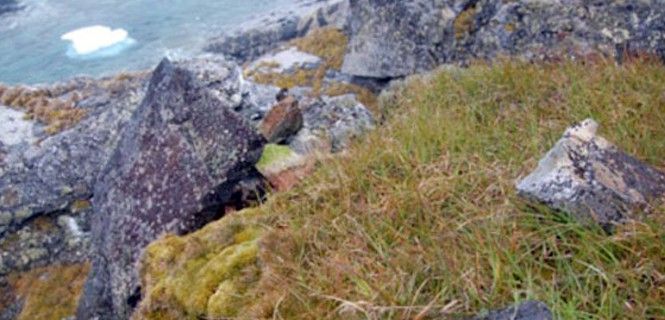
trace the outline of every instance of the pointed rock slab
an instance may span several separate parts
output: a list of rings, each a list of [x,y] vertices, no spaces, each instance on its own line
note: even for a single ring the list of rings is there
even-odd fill
[[[517,189],[522,196],[545,204],[553,208],[568,212],[584,222],[597,222],[605,228],[630,218],[633,211],[647,208],[650,203],[665,195],[665,174],[624,153],[602,137],[595,135],[599,124],[589,119],[568,129],[551,151],[541,160],[537,169],[517,184]]]
[[[218,217],[224,204],[229,200],[236,184],[251,173],[261,154],[265,141],[245,120],[231,110],[230,102],[213,92],[210,85],[212,77],[222,83],[233,74],[236,65],[220,61],[199,60],[174,62],[165,59],[154,71],[146,97],[135,113],[108,165],[101,173],[95,189],[93,204],[95,215],[92,225],[94,244],[93,268],[87,282],[77,315],[79,319],[128,319],[141,296],[136,265],[145,246],[165,233],[187,233]]]
[[[475,317],[470,320],[552,320],[553,318],[552,314],[548,307],[544,303],[536,301],[528,301],[519,305],[495,311],[489,312],[488,314]]]

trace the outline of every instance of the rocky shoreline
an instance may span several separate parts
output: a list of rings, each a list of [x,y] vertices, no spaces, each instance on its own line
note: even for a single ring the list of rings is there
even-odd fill
[[[138,266],[145,247],[166,234],[188,234],[232,211],[260,202],[266,189],[287,190],[310,172],[318,158],[343,151],[349,142],[381,123],[382,113],[375,105],[378,95],[393,83],[413,74],[426,72],[444,64],[464,65],[475,59],[491,60],[505,56],[537,61],[568,59],[626,59],[635,55],[651,55],[665,60],[665,9],[655,1],[626,1],[619,3],[592,3],[571,0],[546,2],[483,0],[449,1],[417,0],[409,1],[335,0],[307,1],[289,14],[266,16],[210,41],[205,53],[195,58],[178,61],[165,60],[153,71],[96,79],[81,78],[58,84],[33,87],[0,87],[0,104],[21,111],[44,127],[16,141],[0,140],[0,285],[5,294],[0,300],[0,319],[16,319],[25,303],[6,280],[13,274],[53,265],[92,264],[78,308],[78,319],[129,319],[144,298]],[[582,158],[569,165],[557,160],[544,161],[540,170],[517,187],[529,198],[604,225],[624,221],[626,212],[664,194],[665,176],[610,146],[603,138],[590,138],[582,132],[583,145],[564,140],[576,135],[568,132],[560,144],[582,148],[571,153]],[[542,305],[526,305],[522,319],[551,319],[550,311]],[[588,190],[584,199],[560,197],[572,184]],[[483,319],[506,319],[515,312],[495,312]],[[614,175],[599,175],[598,163],[605,168]],[[624,188],[614,187],[618,180]],[[585,173],[575,176],[581,167]]]

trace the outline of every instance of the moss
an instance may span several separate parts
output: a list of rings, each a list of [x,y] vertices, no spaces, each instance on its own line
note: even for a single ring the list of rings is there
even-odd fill
[[[79,213],[86,210],[90,209],[92,206],[91,202],[88,200],[75,200],[70,206],[70,211],[74,213]]]
[[[259,280],[261,274],[259,264],[259,241],[264,231],[258,223],[263,214],[256,210],[247,210],[233,214],[194,233],[183,237],[168,236],[150,245],[145,251],[141,272],[145,297],[135,317],[145,319],[189,319],[235,317],[243,307],[253,303],[247,294]]]
[[[476,6],[472,5],[461,12],[459,14],[454,21],[453,25],[454,27],[455,37],[458,41],[462,39],[471,32],[475,22],[475,17],[477,13]]]
[[[89,264],[74,264],[76,265],[56,266],[36,269],[25,273],[10,275],[9,280],[11,286],[16,296],[24,301],[23,308],[17,319],[24,320],[42,319],[47,320],[51,319],[58,320],[74,315],[84,283],[89,271]]]
[[[292,157],[296,156],[295,152],[286,146],[274,144],[269,144],[265,146],[262,156],[256,166],[262,172],[270,167],[275,165],[282,161],[287,161]]]

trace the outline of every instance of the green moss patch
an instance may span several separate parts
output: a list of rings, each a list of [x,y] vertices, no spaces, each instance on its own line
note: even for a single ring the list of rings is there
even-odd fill
[[[146,250],[143,262],[142,275],[145,298],[138,313],[142,319],[193,319],[208,318],[212,319],[234,317],[245,307],[252,303],[250,292],[259,280],[261,273],[259,262],[259,239],[263,232],[258,223],[259,213],[251,210],[235,213],[192,234],[184,237],[168,236],[150,245]]]
[[[287,146],[274,144],[269,144],[264,147],[264,151],[259,161],[256,166],[259,171],[264,172],[272,170],[274,168],[279,168],[284,166],[288,166],[293,160],[299,156]]]

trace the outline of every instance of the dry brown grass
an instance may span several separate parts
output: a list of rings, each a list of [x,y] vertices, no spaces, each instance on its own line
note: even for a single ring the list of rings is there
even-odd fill
[[[81,100],[81,95],[76,92],[72,93],[69,99],[65,100],[54,97],[54,93],[47,89],[32,89],[19,86],[14,87],[0,86],[0,104],[4,105],[25,111],[29,119],[33,119],[41,122],[46,125],[46,132],[50,134],[55,134],[73,126],[86,116],[86,112],[82,109],[76,108],[76,103]]]
[[[25,273],[10,275],[9,280],[16,296],[24,300],[23,309],[16,320],[32,320],[36,319],[51,320],[59,320],[74,315],[83,286],[89,270],[89,264],[75,264],[77,265],[59,266],[54,266],[46,268],[40,268]]]

